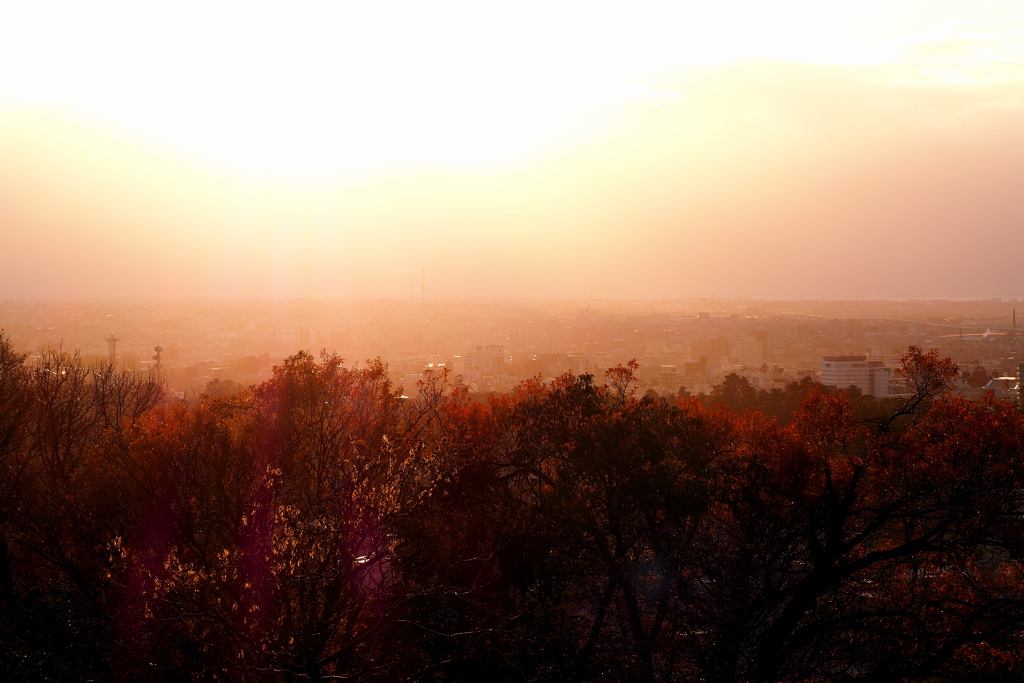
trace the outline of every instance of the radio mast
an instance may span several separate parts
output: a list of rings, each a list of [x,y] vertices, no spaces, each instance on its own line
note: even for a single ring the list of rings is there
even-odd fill
[[[112,333],[104,340],[108,343],[109,357],[109,365],[111,373],[114,370],[116,358],[116,345],[120,338]]]

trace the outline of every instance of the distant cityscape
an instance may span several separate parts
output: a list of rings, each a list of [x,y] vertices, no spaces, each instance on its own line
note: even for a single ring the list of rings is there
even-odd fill
[[[1023,350],[1015,314],[1024,304],[1015,300],[791,301],[696,299],[663,301],[409,300],[264,301],[249,300],[154,303],[121,301],[80,303],[9,301],[0,303],[0,325],[18,350],[31,356],[47,346],[80,352],[87,361],[103,362],[112,357],[117,367],[142,372],[158,372],[173,393],[183,397],[267,380],[277,362],[299,351],[337,353],[351,367],[379,357],[387,364],[395,384],[411,392],[427,372],[444,372],[474,393],[507,392],[527,378],[552,378],[568,372],[601,375],[606,368],[637,359],[639,390],[667,397],[708,392],[731,372],[747,378],[755,389],[782,388],[805,377],[840,389],[851,385],[878,398],[903,391],[892,370],[910,344],[951,357],[961,368],[960,391],[976,399],[991,390],[999,398],[1016,400]]]

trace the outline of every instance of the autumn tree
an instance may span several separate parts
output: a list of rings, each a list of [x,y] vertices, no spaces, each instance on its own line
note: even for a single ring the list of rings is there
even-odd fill
[[[693,632],[699,634],[694,652],[705,680],[905,680],[932,676],[962,678],[984,672],[982,651],[1005,659],[1021,627],[1021,595],[1006,578],[1020,573],[1016,556],[1002,553],[997,571],[986,579],[977,559],[989,533],[1004,528],[1019,534],[1020,487],[1015,478],[1021,464],[1021,423],[1009,406],[982,406],[952,398],[935,398],[916,426],[893,439],[856,425],[844,395],[811,395],[792,426],[786,429],[752,418],[737,424],[735,454],[721,461],[723,478],[715,487],[715,507],[697,538],[693,568]]]
[[[909,395],[899,399],[895,407],[885,415],[873,421],[882,432],[905,425],[918,419],[928,408],[932,401],[948,393],[955,385],[959,372],[958,366],[949,358],[941,358],[935,348],[926,353],[920,347],[910,346],[901,359],[895,371],[895,376],[905,381],[910,391]]]
[[[712,404],[723,404],[735,411],[740,412],[747,409],[754,409],[758,407],[758,392],[753,387],[748,379],[734,373],[728,373],[722,382],[713,388],[708,400]]]
[[[247,677],[321,680],[339,676],[371,678],[402,667],[418,667],[406,648],[393,646],[398,634],[408,630],[408,603],[423,591],[408,584],[409,549],[423,544],[402,535],[441,477],[437,451],[439,417],[457,396],[448,392],[443,378],[427,379],[412,400],[390,384],[385,365],[376,361],[361,369],[346,368],[338,356],[299,353],[277,367],[272,378],[234,400],[207,398],[192,409],[178,408],[153,415],[122,461],[136,487],[140,513],[133,533],[119,550],[125,595],[123,619],[136,634],[152,633],[129,644],[140,662],[156,659],[180,674],[196,676],[211,666],[235,670]]]
[[[15,512],[15,497],[24,484],[25,473],[22,459],[20,455],[27,428],[27,419],[31,405],[28,390],[28,376],[24,366],[25,354],[15,353],[9,337],[0,330],[0,612],[2,616],[0,630],[0,647],[8,646],[16,636],[9,628],[18,615],[10,542],[10,515]]]
[[[632,369],[626,365],[610,373],[611,384],[598,386],[590,375],[562,377],[549,387],[527,383],[504,411],[505,445],[494,464],[512,496],[508,503],[515,512],[501,534],[502,567],[515,597],[516,618],[535,627],[518,635],[527,660],[519,657],[518,671],[524,676],[588,678],[609,667],[640,681],[671,674],[674,631],[681,603],[677,600],[679,578],[688,537],[706,507],[704,471],[715,454],[713,440],[707,438],[703,418],[657,401],[632,398],[622,387],[629,387]]]
[[[9,564],[5,570],[8,607],[20,630],[12,637],[39,653],[39,661],[20,659],[15,675],[22,676],[37,668],[41,675],[67,677],[74,667],[100,667],[100,642],[107,636],[108,615],[105,597],[109,582],[108,564],[102,550],[121,520],[118,510],[110,506],[118,490],[99,474],[106,468],[100,455],[106,443],[121,439],[138,419],[163,399],[163,388],[142,375],[86,365],[77,353],[67,353],[60,347],[41,350],[33,364],[12,357],[5,339],[0,354],[4,359],[5,402],[3,420],[18,423],[17,437],[6,441],[4,459],[5,486],[2,513]]]
[[[76,355],[53,349],[30,364],[0,334],[0,610],[0,666],[10,679],[203,680],[698,680],[702,681],[1011,680],[1020,675],[1019,645],[1024,617],[1024,526],[1021,521],[1024,423],[1014,406],[996,401],[972,403],[949,393],[955,365],[911,347],[899,371],[915,392],[869,420],[859,419],[856,397],[799,383],[781,392],[756,392],[735,375],[720,386],[717,406],[684,397],[674,404],[635,393],[635,362],[610,369],[602,383],[589,374],[523,382],[513,393],[472,401],[442,373],[430,373],[414,389],[394,387],[381,361],[353,369],[333,355],[295,354],[276,367],[270,379],[228,398],[208,395],[192,403],[161,402],[162,389],[143,376],[85,367]]]

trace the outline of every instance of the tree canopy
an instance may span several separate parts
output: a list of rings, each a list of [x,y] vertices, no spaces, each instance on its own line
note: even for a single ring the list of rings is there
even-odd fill
[[[332,354],[290,356],[267,381],[228,397],[220,390],[189,405],[169,400],[152,377],[85,366],[77,356],[57,349],[30,363],[0,337],[0,668],[8,680],[339,680],[696,681],[1019,680],[1024,609],[1023,419],[1013,405],[990,400],[976,404],[949,394],[953,363],[911,347],[900,367],[915,393],[865,418],[849,396],[803,384],[788,414],[759,410],[750,385],[728,377],[708,405],[694,397],[671,404],[634,393],[636,364],[611,368],[602,381],[590,374],[523,383],[512,393],[474,402],[441,372],[402,393],[379,361],[354,369]]]

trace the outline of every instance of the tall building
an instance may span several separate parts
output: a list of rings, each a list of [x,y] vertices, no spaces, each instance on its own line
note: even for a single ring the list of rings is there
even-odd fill
[[[869,389],[868,393],[877,398],[885,398],[889,392],[889,385],[891,377],[891,369],[884,366],[881,361],[869,361]]]
[[[733,362],[744,366],[753,367],[761,366],[765,360],[765,346],[763,334],[761,338],[752,333],[750,335],[737,338],[731,341],[730,347],[731,357]]]
[[[484,375],[489,375],[505,371],[506,359],[503,346],[497,345],[490,345],[486,346],[477,346],[475,351],[468,352],[464,356],[465,370],[477,369]]]
[[[751,330],[750,335],[757,343],[760,349],[760,354],[763,361],[767,361],[768,357],[768,339],[766,330]]]
[[[883,398],[888,394],[890,370],[884,367],[880,361],[868,361],[866,356],[854,356],[827,356],[823,357],[821,368],[821,383],[826,386],[830,386],[843,389],[853,386],[865,394]]]
[[[691,340],[689,344],[689,356],[692,361],[698,361],[703,358],[711,362],[716,363],[729,357],[729,340],[724,336],[709,338],[700,338]]]

